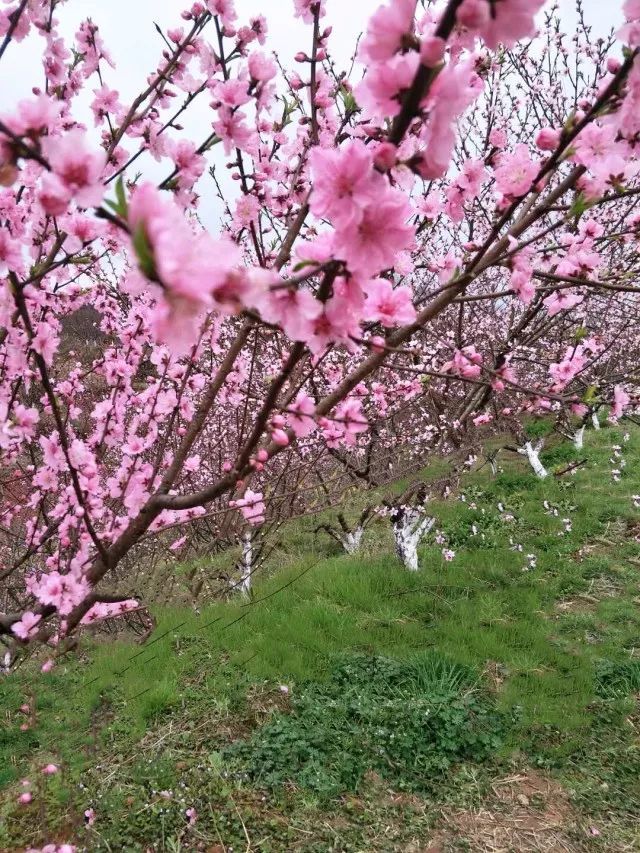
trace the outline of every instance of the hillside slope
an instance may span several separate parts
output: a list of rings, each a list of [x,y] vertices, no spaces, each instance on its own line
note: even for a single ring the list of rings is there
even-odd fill
[[[198,614],[180,607],[159,611],[157,629],[142,647],[125,641],[91,644],[43,677],[26,668],[0,682],[0,699],[6,724],[0,736],[0,849],[15,850],[63,839],[88,850],[432,851],[457,850],[640,850],[640,749],[640,513],[632,497],[640,493],[640,430],[612,427],[587,434],[583,467],[562,478],[537,481],[517,458],[504,458],[502,473],[492,479],[488,467],[464,477],[458,497],[432,503],[437,526],[420,551],[420,572],[408,573],[395,560],[388,523],[379,518],[367,531],[361,553],[347,558],[324,534],[313,534],[318,518],[290,523],[251,599],[208,605]],[[576,457],[570,444],[550,448],[545,463],[563,468]],[[22,779],[29,779],[33,804],[17,805]],[[40,770],[49,761],[59,766],[59,773],[45,778]],[[456,552],[450,563],[442,557],[443,546]],[[364,497],[345,509],[356,515]]]

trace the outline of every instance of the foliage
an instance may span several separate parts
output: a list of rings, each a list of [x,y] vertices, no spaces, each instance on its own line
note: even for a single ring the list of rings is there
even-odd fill
[[[508,718],[493,707],[494,703],[477,692],[467,669],[450,664],[432,653],[400,662],[385,658],[363,655],[347,658],[333,669],[326,684],[305,686],[294,696],[290,713],[276,715],[247,742],[236,744],[225,754],[259,786],[271,787],[291,782],[325,797],[359,789],[367,772],[376,772],[396,789],[434,791],[454,762],[481,761],[494,754],[503,741]]]

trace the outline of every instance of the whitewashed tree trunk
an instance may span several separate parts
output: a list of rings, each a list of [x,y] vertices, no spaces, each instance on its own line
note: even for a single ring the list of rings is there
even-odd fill
[[[358,526],[351,531],[343,534],[339,537],[342,545],[347,554],[351,555],[357,552],[360,548],[364,532],[364,527]]]
[[[577,429],[573,437],[573,441],[574,445],[577,450],[582,450],[584,445],[584,439],[585,427],[584,425],[578,429]]]
[[[600,425],[599,418],[597,412],[593,412],[591,417],[593,428],[596,430],[600,430]]]
[[[494,459],[490,459],[489,462],[491,468],[492,476],[494,477],[496,476],[498,472],[498,468],[497,461]]]
[[[406,568],[411,571],[418,571],[418,555],[417,548],[422,538],[431,530],[435,523],[435,519],[424,515],[421,510],[414,508],[397,510],[396,518],[392,521],[395,543],[396,554]]]
[[[243,595],[249,596],[251,588],[251,580],[253,568],[253,546],[251,534],[248,532],[244,534],[242,543],[241,576],[240,589]]]
[[[543,442],[538,442],[534,448],[533,444],[529,441],[527,441],[524,446],[518,449],[518,452],[522,455],[526,456],[534,472],[538,478],[543,479],[547,477],[548,473],[540,459],[540,451],[543,445]]]

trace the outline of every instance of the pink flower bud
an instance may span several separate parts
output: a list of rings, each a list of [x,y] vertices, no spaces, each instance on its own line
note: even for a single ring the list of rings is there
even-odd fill
[[[277,414],[272,417],[271,421],[274,428],[282,428],[285,424],[285,419],[281,414]]]
[[[54,667],[54,662],[52,659],[48,659],[48,660],[44,662],[41,668],[41,672],[46,674],[50,672]]]
[[[308,56],[302,51],[295,54],[294,58],[296,62],[300,63],[309,61]]]
[[[620,60],[614,57],[608,57],[606,65],[608,71],[612,74],[616,74],[620,70],[621,64]]]
[[[386,342],[384,338],[380,336],[373,336],[369,341],[370,346],[373,351],[377,353],[381,353],[385,351]]]
[[[278,445],[284,447],[289,444],[289,438],[287,434],[284,430],[278,428],[273,431],[271,435],[273,441]]]
[[[374,162],[377,168],[383,171],[388,171],[396,165],[397,161],[397,150],[396,146],[388,142],[384,142],[379,145],[375,152],[374,158]]]
[[[456,14],[457,22],[462,26],[475,30],[480,28],[489,22],[490,18],[490,7],[486,0],[465,0],[458,9]]]
[[[442,60],[444,56],[446,44],[442,38],[434,36],[423,39],[420,49],[420,53],[422,64],[429,68],[436,67]]]
[[[542,150],[553,151],[557,146],[560,139],[560,131],[549,127],[545,127],[540,130],[537,135],[535,141],[537,146]]]
[[[26,792],[21,794],[18,798],[18,802],[22,805],[27,805],[31,803],[33,799],[32,793]]]
[[[46,775],[53,775],[58,772],[58,768],[54,763],[49,763],[42,768],[42,773]]]
[[[265,462],[268,460],[269,456],[268,452],[264,448],[260,448],[256,454],[256,458],[261,462]]]

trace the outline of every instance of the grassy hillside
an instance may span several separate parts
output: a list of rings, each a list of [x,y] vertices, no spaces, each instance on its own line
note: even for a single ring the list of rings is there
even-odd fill
[[[201,614],[179,608],[157,612],[158,628],[143,647],[123,641],[82,645],[81,653],[46,675],[34,675],[28,666],[0,683],[4,727],[0,735],[0,849],[15,850],[49,840],[69,840],[88,850],[432,851],[459,850],[639,850],[640,784],[640,514],[631,497],[640,492],[640,432],[615,427],[587,433],[582,468],[562,478],[536,481],[518,458],[504,458],[502,473],[492,479],[488,467],[463,478],[460,496],[432,505],[438,528],[457,556],[447,563],[433,537],[421,547],[419,573],[408,573],[395,561],[388,524],[380,519],[368,529],[361,554],[348,558],[323,534],[313,535],[318,518],[290,523],[251,599],[203,607]],[[572,446],[552,445],[544,460],[553,470],[575,460]],[[22,779],[31,779],[34,801],[29,807],[16,805]],[[62,770],[45,779],[39,769],[52,760]],[[423,478],[441,473],[447,462],[438,459]],[[617,483],[610,472],[621,467],[616,452],[627,462]],[[355,516],[364,498],[359,495],[347,509]],[[95,810],[94,825],[84,826],[87,808]],[[185,810],[194,808],[198,818],[190,824]],[[28,715],[18,710],[25,702],[34,708]]]

